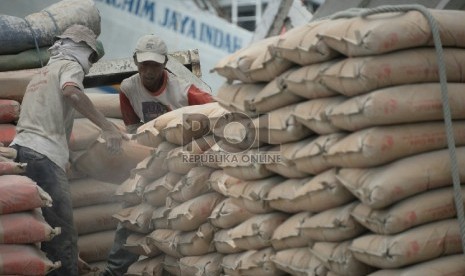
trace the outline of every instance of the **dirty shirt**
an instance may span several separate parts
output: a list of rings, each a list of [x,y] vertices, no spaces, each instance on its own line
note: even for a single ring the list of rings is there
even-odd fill
[[[11,144],[16,144],[30,148],[46,156],[52,161],[60,167],[65,170],[69,157],[68,144],[73,126],[74,116],[74,108],[65,101],[62,89],[70,84],[84,91],[82,84],[84,73],[78,62],[61,59],[59,60],[51,60],[49,64],[45,67],[41,68],[40,73],[35,75],[27,87],[21,106],[21,111],[19,120],[16,128],[17,134]]]

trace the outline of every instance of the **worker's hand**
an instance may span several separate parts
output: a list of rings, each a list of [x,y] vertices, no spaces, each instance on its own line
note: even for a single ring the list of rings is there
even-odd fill
[[[102,133],[102,138],[106,141],[107,149],[111,154],[120,154],[122,149],[122,141],[125,140],[129,140],[129,137],[116,128],[109,130],[103,130]]]

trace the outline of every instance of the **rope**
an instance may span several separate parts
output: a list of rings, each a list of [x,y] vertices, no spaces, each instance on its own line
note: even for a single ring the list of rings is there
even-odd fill
[[[29,22],[25,19],[24,19],[32,35],[34,42],[38,58],[40,62],[42,68],[44,66],[43,63],[40,52],[40,49],[38,43],[37,38],[32,27]]]
[[[349,9],[349,10],[337,13],[330,17],[331,19],[342,18],[348,18],[356,16],[366,17],[370,15],[379,13],[396,12],[419,11],[427,20],[430,26],[434,42],[438,63],[439,76],[443,109],[443,113],[450,159],[454,193],[454,201],[457,213],[457,217],[459,222],[463,253],[465,254],[465,216],[463,200],[456,152],[455,141],[450,108],[448,93],[446,69],[444,59],[442,43],[440,37],[439,30],[437,22],[428,9],[420,5],[406,5],[390,6],[386,5],[370,9]]]

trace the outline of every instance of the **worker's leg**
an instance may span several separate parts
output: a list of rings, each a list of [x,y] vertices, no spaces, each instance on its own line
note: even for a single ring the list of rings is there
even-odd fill
[[[50,195],[53,201],[51,207],[46,207],[42,208],[43,215],[47,223],[52,227],[61,227],[61,233],[51,239],[51,241],[41,243],[41,250],[45,252],[47,257],[54,262],[61,261],[61,267],[48,275],[78,276],[78,259],[77,234],[74,225],[72,204],[68,180],[65,171],[59,167],[45,156],[31,149],[25,147],[15,146],[18,152],[16,162],[27,163],[25,175],[33,180],[45,191]]]

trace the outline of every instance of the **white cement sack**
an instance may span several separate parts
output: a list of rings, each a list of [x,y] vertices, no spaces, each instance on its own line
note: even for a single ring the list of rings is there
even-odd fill
[[[231,228],[243,222],[254,215],[254,214],[247,210],[244,205],[243,201],[236,198],[228,197],[216,205],[209,217],[209,222],[214,226],[222,229],[226,229]]]
[[[126,274],[128,276],[140,276],[147,275],[158,276],[162,276],[163,274],[163,266],[164,256],[157,256],[159,257],[147,258],[141,258],[137,261],[129,266],[127,271]]]
[[[143,193],[143,197],[144,201],[155,207],[162,206],[165,204],[168,194],[171,191],[178,181],[180,181],[183,175],[169,172],[167,174],[153,181],[146,186]]]
[[[397,50],[421,46],[434,45],[431,28],[425,16],[418,11],[414,10],[406,12],[402,12],[380,13],[364,17],[359,16],[357,17],[336,19],[324,32],[319,33],[323,42],[330,47],[347,56],[359,56],[380,54]],[[444,47],[461,47],[465,46],[464,32],[461,27],[465,24],[463,11],[451,10],[429,9],[433,17],[437,21],[442,44]]]
[[[376,234],[381,234],[390,235],[400,233],[416,226],[444,219],[452,218],[456,216],[456,210],[454,200],[454,192],[452,187],[445,187],[423,192],[400,201],[384,209],[373,209],[368,206],[361,203],[352,211],[352,216],[361,224]],[[462,190],[462,194],[465,195],[465,190]]]
[[[180,269],[182,275],[192,275],[213,276],[220,275],[222,272],[221,264],[223,256],[224,255],[216,253],[211,253],[200,256],[188,256],[180,258],[179,263]]]
[[[232,276],[254,275],[255,276],[268,276],[275,275],[273,276],[285,275],[284,272],[276,268],[275,264],[272,262],[271,258],[276,253],[270,248],[266,248],[261,250],[251,250],[240,253],[228,255],[224,256],[221,266],[223,267],[224,274]]]
[[[301,226],[302,235],[314,241],[339,242],[354,238],[359,236],[368,230],[355,220],[351,215],[352,210],[357,206],[358,202],[356,201],[340,207],[333,208],[313,215],[305,219]]]
[[[329,148],[326,154],[327,161],[335,167],[355,168],[368,167],[373,167],[385,164],[392,161],[421,153],[442,149],[447,147],[447,138],[445,130],[445,124],[439,120],[435,122],[429,122],[388,126],[374,127],[358,131],[350,134],[336,143]],[[454,137],[456,146],[460,146],[465,145],[465,121],[459,120],[453,122]]]
[[[291,275],[300,276],[314,275],[315,276],[327,276],[328,269],[324,266],[323,266],[322,262],[311,253],[308,247],[299,247],[297,248],[293,248],[277,251],[274,256],[271,257],[271,259],[278,269],[288,273]]]
[[[270,156],[274,155],[279,154],[279,159],[275,162],[266,163],[265,166],[268,170],[287,178],[303,178],[309,175],[304,172],[299,171],[296,165],[293,160],[296,154],[308,143],[306,139],[300,141],[292,142],[272,147],[267,151]]]
[[[416,227],[395,235],[386,235],[368,234],[360,237],[353,240],[349,248],[357,259],[369,265],[380,268],[399,268],[408,265],[415,264],[444,256],[462,253],[460,232],[458,223],[456,219],[447,219]]]
[[[313,241],[302,235],[301,227],[303,222],[307,219],[313,215],[309,212],[299,212],[301,213],[292,214],[274,230],[271,239],[271,244],[273,248],[277,251],[286,249],[291,248],[295,248],[304,247],[310,244]]]
[[[152,231],[151,219],[153,210],[152,206],[146,203],[141,203],[141,204],[122,209],[122,210],[112,216],[119,221],[123,226],[125,228],[138,233],[146,234]]]
[[[181,203],[193,198],[212,191],[210,187],[207,182],[210,176],[214,169],[207,167],[194,167],[174,185],[172,189],[168,192],[168,196],[177,202]]]
[[[237,112],[244,113],[249,116],[254,117],[259,115],[247,104],[261,92],[267,84],[261,83],[248,84],[246,83],[235,83],[231,84],[225,83],[218,89],[217,94],[214,98],[222,107],[231,112]]]
[[[332,124],[338,128],[350,131],[354,131],[372,126],[391,125],[395,124],[419,122],[443,120],[444,116],[442,106],[441,92],[439,83],[426,83],[422,84],[413,84],[396,86],[379,89],[366,94],[350,98],[343,102],[326,110],[326,115]],[[465,116],[462,111],[465,104],[465,95],[462,93],[465,88],[465,84],[457,83],[448,83],[448,93],[452,119],[465,119]]]
[[[364,169],[346,168],[340,169],[337,173],[338,180],[358,198],[363,203],[373,208],[384,208],[405,198],[428,190],[451,185],[452,179],[450,165],[450,158],[448,150],[441,150],[419,154],[401,159],[395,161],[386,165],[373,168]],[[465,147],[456,147],[458,165],[460,178],[465,177],[465,173],[462,169],[465,165]]]

